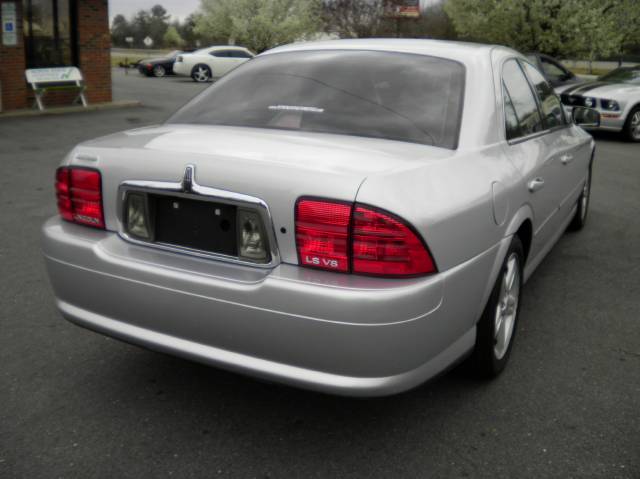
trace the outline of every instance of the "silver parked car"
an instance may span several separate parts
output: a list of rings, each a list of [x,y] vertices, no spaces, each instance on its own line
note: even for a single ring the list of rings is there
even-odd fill
[[[569,113],[574,106],[585,106],[597,110],[601,116],[601,123],[596,129],[621,132],[626,139],[633,142],[640,142],[640,64],[633,67],[620,67],[600,77],[595,81],[572,86],[556,88],[561,94],[561,100]]]
[[[58,309],[73,323],[129,342],[231,370],[320,391],[357,396],[389,395],[415,387],[467,356],[480,375],[495,376],[505,367],[513,344],[523,285],[567,227],[582,228],[588,210],[594,140],[566,116],[558,98],[539,72],[521,54],[503,47],[433,41],[381,40],[332,41],[285,46],[260,55],[222,78],[161,125],[133,130],[82,143],[69,154],[55,174],[59,214],[43,226],[43,250]],[[574,121],[598,123],[594,110],[575,108]]]

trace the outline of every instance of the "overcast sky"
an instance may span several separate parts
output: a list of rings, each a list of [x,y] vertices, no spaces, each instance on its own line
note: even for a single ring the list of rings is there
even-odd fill
[[[109,0],[109,9],[110,21],[116,14],[124,14],[128,19],[139,10],[143,9],[147,10],[157,4],[161,4],[174,19],[182,20],[199,7],[200,0]],[[436,0],[421,0],[421,5],[425,7]]]
[[[139,10],[143,9],[147,10],[157,4],[161,4],[166,9],[173,19],[177,18],[182,20],[191,13],[196,10],[199,4],[199,0],[109,0],[109,14],[111,19],[118,14],[124,14],[128,19]]]

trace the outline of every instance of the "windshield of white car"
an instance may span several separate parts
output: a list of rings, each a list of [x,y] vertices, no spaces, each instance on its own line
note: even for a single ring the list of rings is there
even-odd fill
[[[619,68],[612,71],[600,77],[599,80],[610,82],[621,83],[625,83],[635,85],[640,85],[640,65],[632,68]]]
[[[219,125],[291,130],[381,138],[427,144],[452,149],[457,147],[463,98],[465,70],[459,62],[422,55],[387,52],[344,51],[301,51],[266,55],[253,59],[224,77],[190,102],[169,119],[170,123]]]

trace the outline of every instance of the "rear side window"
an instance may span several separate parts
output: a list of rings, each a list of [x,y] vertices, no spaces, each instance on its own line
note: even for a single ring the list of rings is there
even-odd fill
[[[508,140],[516,138],[523,136],[522,135],[519,122],[513,104],[509,95],[503,82],[504,109],[505,111],[506,132],[506,136]]]
[[[212,52],[211,51],[211,55],[217,57],[222,57],[226,58],[229,57],[229,51],[225,50],[216,50]]]
[[[541,65],[545,73],[548,77],[555,78],[559,79],[567,75],[567,71],[563,69],[558,65],[556,63],[544,58],[541,58]]]
[[[526,78],[522,70],[516,60],[509,60],[504,64],[503,71],[503,83],[518,121],[520,133],[520,136],[526,136],[543,130],[544,128],[534,95]]]
[[[547,82],[540,72],[528,63],[523,62],[524,70],[534,86],[539,100],[542,112],[543,118],[546,128],[552,128],[566,124],[563,108],[561,102],[550,85]]]
[[[245,63],[224,77],[176,113],[168,122],[179,123],[238,126],[340,134],[389,139],[427,144],[452,149],[457,147],[463,98],[465,72],[463,64],[450,60],[415,54],[351,50],[290,52],[264,55]]]
[[[240,50],[231,50],[228,52],[229,56],[229,57],[238,58],[253,58],[247,52]]]

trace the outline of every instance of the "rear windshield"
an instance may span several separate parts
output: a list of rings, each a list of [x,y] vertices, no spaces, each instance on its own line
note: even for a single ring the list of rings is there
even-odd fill
[[[342,134],[414,142],[456,149],[463,97],[464,67],[455,61],[421,55],[366,51],[343,51],[308,51],[271,54],[253,59],[224,77],[190,102],[169,119],[169,123],[223,125]]]

